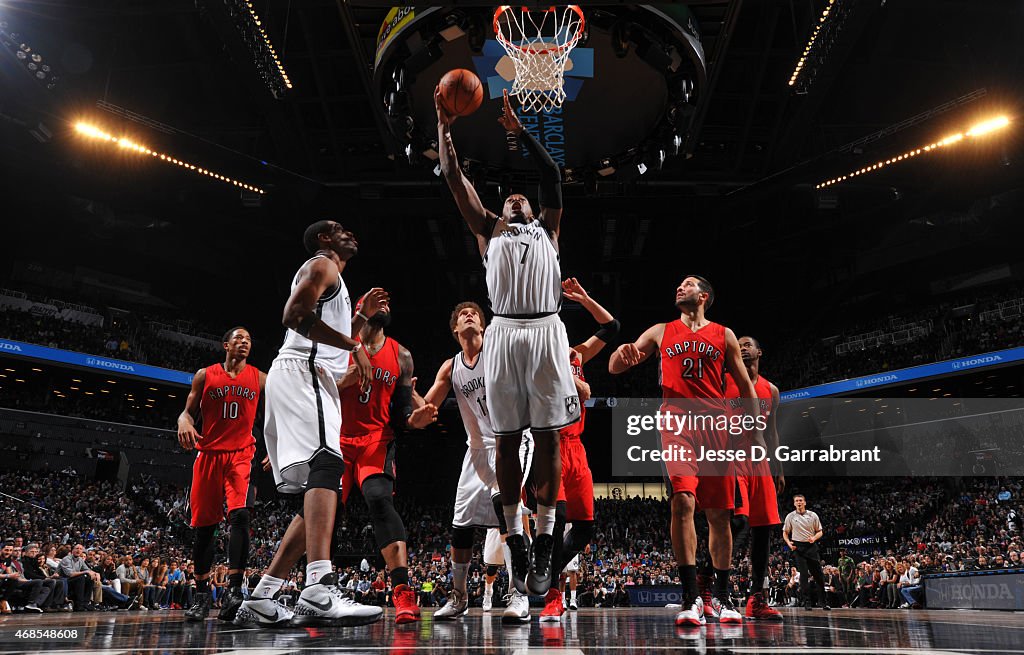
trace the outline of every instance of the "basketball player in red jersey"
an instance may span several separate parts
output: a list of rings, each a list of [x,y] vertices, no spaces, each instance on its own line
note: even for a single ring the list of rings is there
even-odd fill
[[[341,450],[346,466],[342,481],[342,502],[346,502],[351,490],[358,485],[367,504],[377,544],[389,569],[398,624],[416,621],[420,618],[415,591],[408,586],[408,562],[406,529],[393,504],[395,476],[395,431],[421,428],[436,420],[437,410],[433,404],[425,403],[414,410],[412,391],[414,365],[411,353],[392,338],[385,335],[384,329],[390,325],[390,307],[367,319],[357,337],[370,359],[372,374],[368,385],[361,387],[353,367],[338,383],[343,418],[340,437]],[[356,316],[360,316],[361,302],[356,307]]]
[[[220,620],[231,621],[243,600],[241,586],[249,551],[249,537],[250,473],[256,446],[252,430],[260,397],[265,386],[266,374],[246,362],[253,342],[249,333],[244,327],[236,327],[224,334],[225,361],[200,370],[195,374],[184,408],[177,421],[179,443],[185,450],[199,450],[193,466],[193,478],[190,497],[191,525],[195,530],[193,555],[197,591],[193,606],[184,613],[187,621],[205,621],[212,603],[209,585],[210,570],[215,554],[215,532],[223,517],[223,506],[226,500],[230,528],[229,545],[229,571],[230,589],[219,615]],[[195,427],[194,416],[201,412],[202,434]]]
[[[767,580],[771,527],[781,525],[776,494],[784,489],[785,481],[780,465],[774,477],[768,461],[751,462],[749,458],[736,463],[737,485],[742,502],[735,515],[748,523],[750,532],[750,552],[752,572],[750,593],[745,612],[746,618],[764,620],[781,620],[783,615],[767,604],[764,596]],[[760,374],[759,363],[762,352],[759,343],[753,337],[745,336],[738,340],[742,359],[757,394],[759,414],[766,419],[767,430],[756,445],[766,448],[766,453],[774,453],[779,443],[776,420],[780,397],[778,388]],[[725,396],[730,399],[730,410],[742,412],[739,389],[731,376],[726,376]],[[738,450],[747,444],[737,444]],[[745,434],[739,439],[750,439]],[[753,433],[757,440],[759,433]],[[745,526],[740,530],[746,532]]]
[[[676,290],[676,306],[681,312],[679,320],[652,326],[633,343],[623,344],[611,355],[608,372],[617,375],[644,361],[657,352],[660,356],[661,383],[664,401],[662,411],[673,412],[672,401],[680,399],[700,399],[708,413],[724,413],[724,374],[727,370],[734,378],[742,398],[755,399],[755,391],[743,364],[737,339],[731,330],[706,318],[704,313],[714,302],[714,290],[707,280],[698,276],[686,276]],[[671,534],[674,552],[683,586],[682,610],[676,617],[676,625],[700,625],[705,622],[703,604],[697,587],[696,556],[697,542],[693,515],[698,505],[709,522],[709,549],[715,572],[713,595],[716,615],[722,623],[742,622],[742,616],[733,608],[728,592],[732,545],[730,520],[733,507],[735,479],[728,469],[723,474],[698,476],[698,463],[692,461],[670,463],[668,470],[671,492]],[[689,429],[678,436],[662,433],[663,446],[684,447],[691,453],[700,452],[700,448],[729,449],[728,434],[713,430]],[[756,415],[756,403],[752,400],[744,404],[748,415]]]
[[[561,472],[561,484],[556,504],[556,518],[554,532],[556,540],[553,558],[552,572],[559,574],[589,542],[593,536],[594,508],[593,479],[585,449],[581,440],[585,419],[585,410],[583,404],[591,394],[583,373],[583,366],[601,351],[607,343],[614,341],[618,335],[621,324],[603,307],[591,298],[575,277],[562,282],[563,296],[582,305],[600,326],[599,330],[585,341],[573,347],[570,352],[570,363],[581,399],[581,416],[578,422],[560,430]],[[539,619],[543,622],[557,620],[564,612],[563,598],[557,584],[553,584],[547,593],[544,609]],[[573,524],[568,534],[563,533],[567,522]]]

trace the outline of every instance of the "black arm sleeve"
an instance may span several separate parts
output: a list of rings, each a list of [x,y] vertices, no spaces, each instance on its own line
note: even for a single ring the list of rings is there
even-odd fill
[[[534,159],[537,165],[541,180],[539,187],[539,202],[541,207],[553,209],[562,209],[561,178],[558,165],[530,132],[524,129],[520,134],[519,138],[524,147]]]
[[[596,332],[594,336],[607,344],[613,343],[618,337],[620,330],[620,322],[613,318],[612,320],[606,323],[600,324],[600,329]]]
[[[390,422],[393,429],[397,432],[401,432],[405,430],[407,426],[407,421],[413,410],[412,405],[412,390],[411,386],[397,386],[394,392],[391,400],[390,417]]]

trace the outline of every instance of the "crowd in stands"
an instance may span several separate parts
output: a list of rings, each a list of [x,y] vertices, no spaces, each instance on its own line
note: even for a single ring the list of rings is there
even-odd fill
[[[833,328],[822,327],[815,331],[833,336],[794,339],[771,350],[772,344],[761,344],[771,351],[763,363],[781,389],[794,389],[828,382],[1024,345],[1020,308],[1007,307],[1024,298],[1024,285],[1004,285],[986,293],[965,293],[916,309],[908,308],[885,318],[850,324],[846,315],[836,317],[844,323]],[[859,341],[858,336],[882,333],[881,344],[869,337]],[[905,326],[917,326],[918,330],[907,330]]]
[[[208,345],[204,342],[186,343],[161,337],[151,315],[131,315],[132,321],[121,314],[116,317],[104,316],[103,325],[88,325],[72,319],[6,306],[0,314],[0,337],[61,349],[141,363],[175,370],[194,371],[222,355],[221,345],[215,343]],[[49,299],[40,298],[41,303]]]
[[[88,481],[71,472],[9,472],[0,474],[0,488],[6,496],[1,508],[0,594],[11,609],[37,610],[174,609],[188,607],[195,589],[191,536],[184,513],[182,488],[143,477],[132,481],[123,491],[116,483]],[[780,506],[783,517],[789,511],[788,498],[799,489],[825,525],[824,558],[828,599],[834,606],[901,607],[921,603],[920,576],[929,573],[1024,567],[1020,520],[1022,484],[1019,480],[1000,478],[926,480],[916,479],[793,481]],[[596,500],[595,537],[581,561],[579,595],[581,605],[611,606],[628,605],[630,586],[679,583],[667,527],[671,507],[662,499]],[[450,502],[427,503],[398,494],[395,506],[407,522],[410,580],[423,606],[440,606],[451,586],[450,551]],[[375,546],[365,504],[354,494],[336,526],[335,552],[343,585],[364,602],[389,603],[391,588]],[[268,564],[296,508],[292,497],[257,501],[247,582],[252,589]],[[800,584],[792,555],[777,537],[769,564],[770,598],[775,605],[795,602]],[[743,555],[734,561],[733,593],[741,603],[749,584],[749,559]],[[484,574],[478,543],[469,573],[470,600],[479,606]],[[282,594],[296,597],[304,584],[302,567],[295,568]],[[214,568],[214,594],[227,583],[223,561]],[[496,590],[507,589],[507,576],[501,570]],[[225,557],[226,544],[218,543],[219,558]]]
[[[764,364],[774,381],[784,390],[1022,345],[1024,341],[1020,309],[1004,309],[1005,304],[1024,298],[1024,287],[1006,284],[980,296],[976,293],[950,297],[917,309],[910,308],[882,319],[836,326],[831,337],[795,338],[783,344],[764,342],[767,354]],[[52,316],[9,308],[0,314],[0,337],[138,362],[184,371],[194,371],[220,356],[220,346],[203,341],[183,342],[161,336],[158,321],[162,316],[138,313],[133,319],[107,317],[103,326],[89,326]],[[655,377],[644,367],[613,378],[599,367],[588,373],[599,395],[626,397],[658,396]],[[876,333],[891,335],[877,340],[858,341],[857,336]],[[203,334],[203,326],[188,324],[190,334]],[[833,329],[822,325],[815,332],[830,333]],[[908,332],[905,326],[917,326]]]

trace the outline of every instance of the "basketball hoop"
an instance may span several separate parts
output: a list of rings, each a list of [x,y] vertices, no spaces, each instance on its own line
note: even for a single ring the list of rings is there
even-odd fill
[[[514,64],[516,73],[511,92],[526,110],[541,113],[561,106],[566,97],[564,90],[564,73],[569,54],[582,37],[585,24],[584,14],[579,6],[570,5],[563,8],[531,9],[524,7],[517,8],[500,5],[495,12],[493,26],[498,40]]]

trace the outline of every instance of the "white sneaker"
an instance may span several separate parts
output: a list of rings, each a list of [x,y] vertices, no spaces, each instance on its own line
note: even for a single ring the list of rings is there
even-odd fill
[[[507,605],[502,615],[502,623],[524,623],[530,620],[529,600],[527,596],[520,593],[513,587],[512,593],[505,597]]]
[[[246,600],[240,607],[232,624],[239,626],[255,626],[265,628],[281,627],[290,625],[293,615],[291,611],[281,604],[270,598]]]
[[[337,586],[337,575],[332,573],[322,577],[319,583],[308,586],[304,589],[295,605],[294,616],[292,620],[293,625],[358,626],[375,622],[383,616],[383,607],[359,604]]]
[[[702,599],[698,596],[688,608],[685,608],[676,615],[675,624],[678,626],[696,626],[705,625],[706,621]]]
[[[711,606],[713,617],[720,623],[742,623],[742,616],[733,605],[731,601],[727,601],[724,603],[716,597],[713,596]]]
[[[574,597],[570,599],[569,604],[569,609],[573,611],[577,611],[578,610],[578,606],[576,598],[575,599]]]
[[[446,604],[440,609],[433,613],[434,619],[449,620],[453,620],[464,614],[468,611],[468,603],[465,594],[455,589],[450,592]]]
[[[493,592],[491,594],[487,594],[483,595],[482,600],[482,612],[489,612],[492,610],[493,606],[492,598]]]

